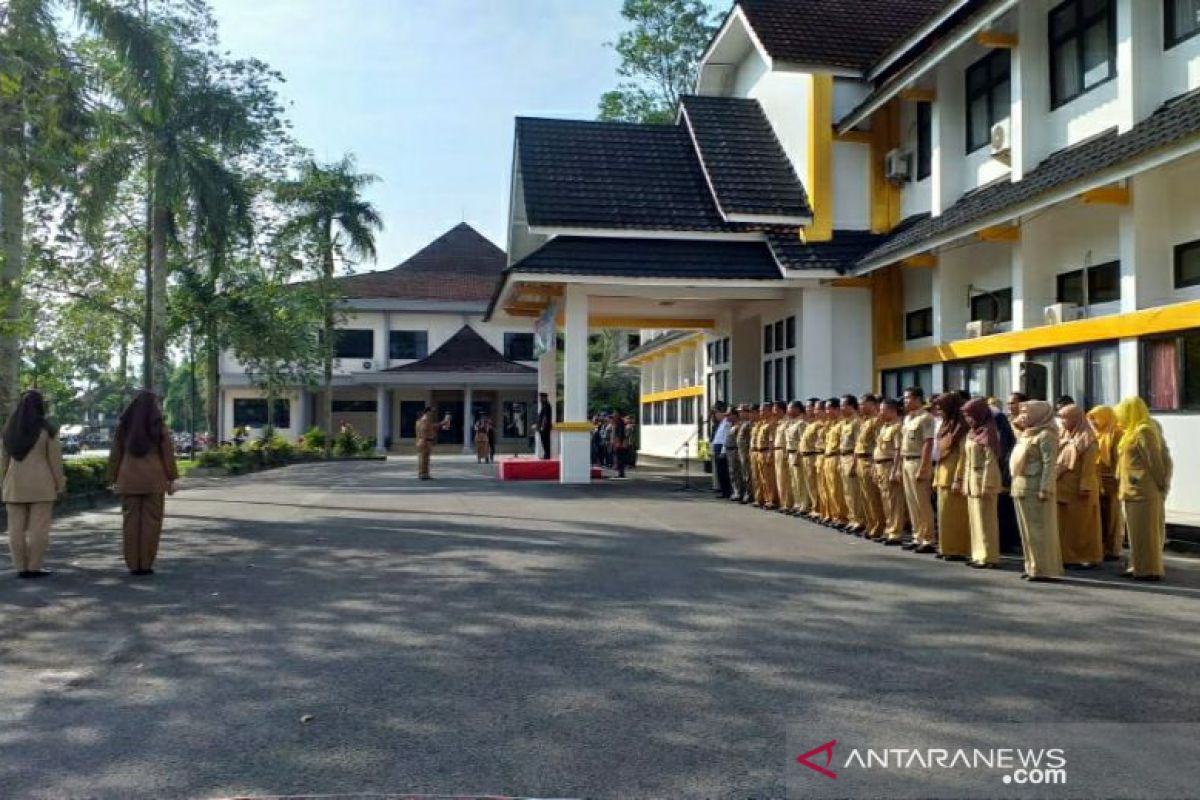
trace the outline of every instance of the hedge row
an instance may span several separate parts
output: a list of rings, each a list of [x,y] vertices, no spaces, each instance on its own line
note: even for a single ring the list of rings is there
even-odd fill
[[[223,469],[230,474],[239,474],[282,465],[321,460],[325,458],[324,447],[324,436],[319,429],[313,428],[304,435],[298,445],[293,445],[281,436],[267,431],[261,438],[239,445],[227,444],[198,453],[198,466],[205,468]],[[335,437],[332,449],[333,455],[340,458],[360,457],[373,454],[375,447],[374,440],[359,436],[352,431],[347,431]]]

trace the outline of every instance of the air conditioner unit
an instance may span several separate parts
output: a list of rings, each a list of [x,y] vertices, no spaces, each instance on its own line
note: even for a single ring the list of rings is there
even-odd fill
[[[898,183],[908,182],[911,178],[912,172],[912,163],[911,154],[906,150],[898,148],[888,152],[885,158],[885,175],[887,180]]]
[[[1009,120],[1005,120],[992,126],[990,134],[990,155],[994,158],[1002,158],[1008,156],[1011,150],[1011,129]]]
[[[993,333],[995,329],[995,323],[990,320],[977,320],[966,323],[966,334],[967,338],[976,338],[989,335]]]
[[[1073,303],[1058,303],[1044,307],[1044,321],[1046,325],[1054,325],[1081,319],[1084,314],[1084,309]]]
[[[375,367],[375,362],[371,360],[363,360],[362,363],[362,371],[372,371]]]

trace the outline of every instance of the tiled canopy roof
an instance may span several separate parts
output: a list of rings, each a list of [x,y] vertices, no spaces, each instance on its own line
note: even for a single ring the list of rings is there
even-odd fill
[[[390,373],[445,373],[500,374],[529,374],[536,373],[535,369],[507,359],[469,326],[465,325],[440,347],[424,359],[405,365],[385,370]]]
[[[737,5],[741,8],[756,36],[771,57],[776,60],[812,66],[838,67],[864,71],[888,50],[946,4],[946,0],[738,0]]]
[[[824,242],[806,243],[796,234],[769,234],[768,241],[771,251],[782,266],[792,270],[830,270],[842,273],[851,270],[866,253],[886,240],[886,236],[863,231],[835,231],[831,241]]]
[[[724,214],[790,218],[801,224],[807,222],[812,213],[805,190],[758,101],[749,99],[696,96],[685,96],[681,101],[683,119],[691,132],[704,171],[715,195],[720,209]]]
[[[1122,135],[1113,129],[1073,146],[1053,153],[1017,183],[1003,179],[966,194],[940,216],[924,218],[892,235],[880,246],[864,256],[862,266],[873,267],[888,263],[890,257],[937,237],[952,235],[957,231],[969,232],[972,226],[1036,200],[1041,196],[1099,176],[1101,172],[1160,149],[1200,135],[1200,89],[1166,103],[1150,116]]]
[[[783,276],[767,245],[761,242],[698,241],[677,239],[640,239],[558,236],[508,270],[513,274],[555,274],[593,276],[704,279],[747,279],[758,280],[779,279]]]
[[[460,223],[401,264],[392,269],[347,276],[338,279],[339,290],[349,299],[391,299],[486,303],[506,264],[506,253],[467,224]]]

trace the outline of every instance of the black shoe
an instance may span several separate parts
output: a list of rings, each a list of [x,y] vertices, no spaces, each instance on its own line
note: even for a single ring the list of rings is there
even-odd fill
[[[960,563],[969,561],[968,557],[959,555],[941,555],[942,560],[949,562],[956,562]]]
[[[49,569],[44,568],[36,570],[30,570],[20,573],[19,576],[23,578],[32,579],[44,578],[49,576],[54,572]]]
[[[920,554],[936,553],[936,549],[933,545],[929,544],[924,544],[917,546],[913,551]]]
[[[1136,575],[1132,578],[1137,581],[1150,582],[1162,582],[1163,576],[1159,575],[1149,574],[1147,575]]]
[[[894,547],[897,546],[903,546],[903,541],[898,539],[886,539],[881,541],[884,546]]]
[[[918,545],[915,543],[910,542],[902,544],[902,548],[907,551],[913,551],[917,549]]]
[[[17,571],[17,577],[21,579],[28,579],[34,577],[34,573],[30,571],[25,570]]]
[[[145,569],[141,569],[131,570],[130,574],[134,576],[148,576],[154,574],[154,570],[149,568]]]
[[[1116,562],[1121,560],[1121,556],[1117,555],[1104,555],[1104,562]]]
[[[1027,580],[1030,582],[1056,582],[1058,578],[1047,576],[1030,576]]]

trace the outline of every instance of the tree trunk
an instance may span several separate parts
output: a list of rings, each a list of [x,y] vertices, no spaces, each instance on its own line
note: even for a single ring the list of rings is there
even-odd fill
[[[24,175],[14,165],[0,174],[0,291],[0,410],[0,420],[5,419],[15,406],[20,390],[20,345],[24,256],[23,247],[25,191]],[[18,143],[11,141],[11,131],[2,142],[2,152],[15,152],[9,147]]]
[[[333,394],[333,358],[336,346],[332,292],[333,285],[334,261],[332,249],[332,231],[327,229],[322,244],[323,271],[324,285],[323,290],[324,332],[323,365],[324,369],[321,416],[321,424],[325,434],[324,450],[327,458],[331,455],[334,435],[332,410]]]
[[[209,448],[215,448],[223,437],[223,433],[220,429],[220,344],[218,338],[217,324],[214,318],[206,324],[206,350],[207,406],[207,424],[209,436]]]
[[[169,225],[169,210],[157,203],[152,211],[151,236],[150,334],[150,377],[148,389],[160,396],[165,396],[165,387],[169,366],[167,350],[168,317],[167,310],[167,236]]]

